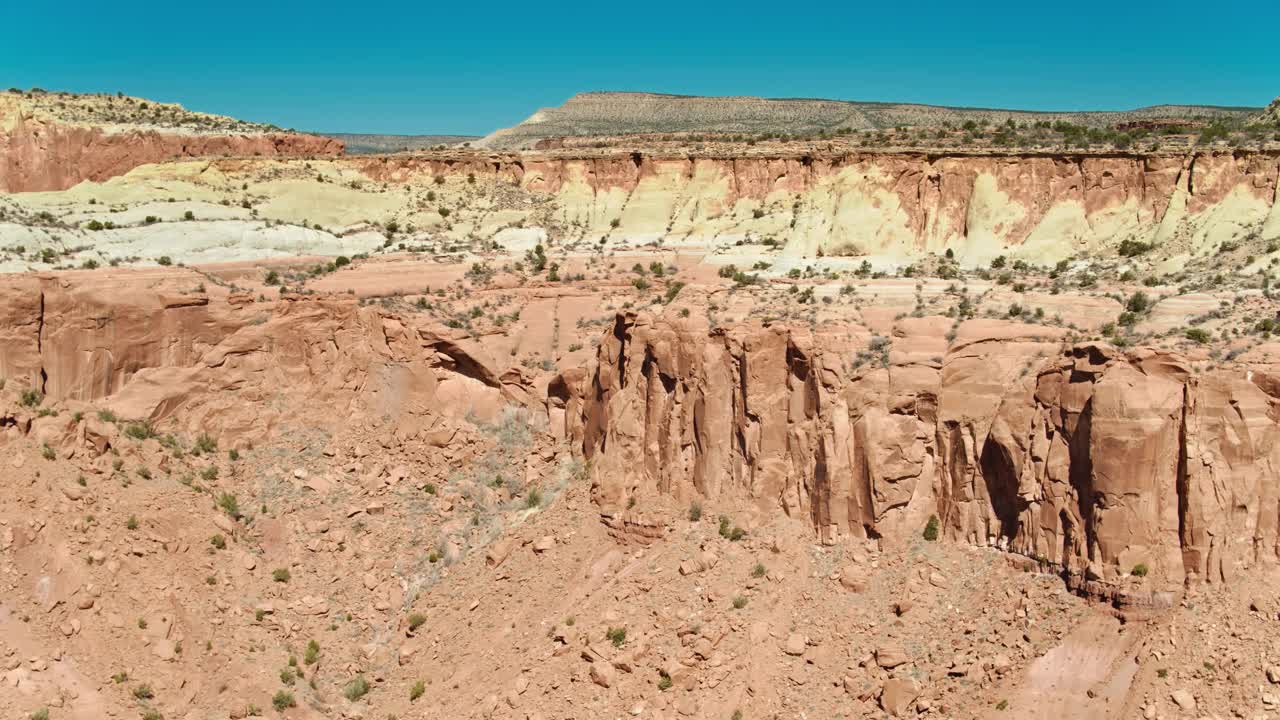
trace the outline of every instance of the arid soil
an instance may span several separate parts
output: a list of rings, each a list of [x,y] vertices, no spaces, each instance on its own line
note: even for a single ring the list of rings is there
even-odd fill
[[[457,150],[351,158],[201,157],[154,162],[55,191],[0,194],[0,718],[28,719],[408,718],[737,720],[811,718],[1264,718],[1280,716],[1280,312],[1273,289],[1280,252],[1276,154],[1211,146],[1184,153],[819,152],[799,144],[726,144],[681,155],[620,147],[509,153]]]

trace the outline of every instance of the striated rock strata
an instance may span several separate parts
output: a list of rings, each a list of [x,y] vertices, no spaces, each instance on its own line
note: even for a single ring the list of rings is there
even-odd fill
[[[197,133],[144,128],[113,130],[88,125],[61,123],[52,120],[25,116],[19,107],[6,106],[10,114],[0,116],[0,192],[14,192],[62,190],[85,180],[101,181],[122,174],[141,165],[175,159],[219,156],[260,157],[342,155],[344,144],[331,138],[287,132],[221,133]]]
[[[639,239],[662,238],[665,243],[719,244],[730,240],[768,237],[783,242],[790,256],[874,255],[910,258],[950,249],[968,263],[983,263],[1007,251],[1037,261],[1053,261],[1130,238],[1162,245],[1169,255],[1213,246],[1255,231],[1268,238],[1280,236],[1280,204],[1276,203],[1280,157],[1269,153],[1204,151],[1188,155],[1068,154],[1012,153],[1006,155],[897,153],[747,155],[736,157],[671,157],[640,154],[573,157],[549,154],[437,157],[390,157],[359,160],[358,168],[377,181],[408,182],[420,177],[467,173],[511,183],[555,198],[557,219],[567,225]]]

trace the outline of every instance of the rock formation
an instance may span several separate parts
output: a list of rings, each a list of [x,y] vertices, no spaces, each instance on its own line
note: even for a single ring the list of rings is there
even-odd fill
[[[258,157],[341,155],[343,144],[331,138],[288,132],[194,132],[187,130],[145,127],[110,129],[95,125],[64,123],[52,118],[29,115],[22,103],[0,101],[0,192],[22,192],[66,189],[84,180],[101,181],[124,173],[140,165],[174,159],[220,156]]]
[[[122,418],[157,422],[176,417],[185,426],[228,440],[266,436],[286,421],[303,418],[316,427],[348,420],[354,411],[397,420],[402,437],[429,440],[454,417],[491,418],[508,403],[527,403],[526,381],[517,373],[503,373],[477,344],[460,333],[435,325],[416,326],[350,300],[286,299],[277,303],[261,303],[246,295],[223,296],[213,303],[205,292],[187,289],[195,276],[182,272],[175,277],[152,279],[155,289],[119,293],[120,285],[73,284],[30,276],[0,285],[0,376],[29,387],[52,400],[104,401]],[[341,410],[323,417],[314,416],[316,406]]]
[[[378,181],[411,182],[415,177],[467,173],[518,184],[531,193],[555,196],[557,221],[606,233],[616,221],[619,234],[638,239],[663,239],[667,245],[707,245],[733,238],[770,237],[785,243],[789,256],[873,255],[909,262],[923,253],[950,250],[967,262],[980,264],[1007,252],[1039,262],[1054,262],[1071,254],[1133,239],[1184,249],[1212,245],[1237,236],[1242,226],[1257,227],[1266,235],[1280,237],[1280,207],[1275,200],[1280,157],[1270,153],[1204,151],[1187,155],[1083,155],[1020,153],[1001,155],[890,153],[747,155],[736,157],[675,157],[639,154],[572,157],[553,155],[438,158],[393,157],[361,161],[361,170]]]
[[[518,125],[492,133],[479,144],[496,148],[528,148],[545,139],[563,136],[601,136],[627,134],[676,132],[759,132],[812,133],[817,131],[856,130],[902,126],[941,127],[945,122],[958,127],[967,121],[999,125],[1011,120],[1018,123],[1067,122],[1097,126],[1143,119],[1191,117],[1243,117],[1256,110],[1198,106],[1161,105],[1124,111],[1043,112],[935,106],[909,103],[864,102],[817,99],[773,99],[754,97],[721,97],[685,96],[636,92],[589,92],[577,94],[558,107],[543,108]]]
[[[1060,330],[999,321],[961,322],[948,344],[942,317],[903,321],[893,337],[856,338],[836,327],[814,332],[778,327],[701,331],[644,316],[620,315],[587,374],[563,376],[567,408],[581,407],[582,419],[566,425],[594,466],[594,493],[607,519],[625,519],[633,498],[663,493],[684,502],[707,497],[750,503],[761,513],[782,512],[805,519],[825,542],[848,536],[902,541],[917,534],[936,513],[947,535],[976,545],[996,545],[1063,569],[1083,583],[1149,572],[1159,587],[1227,580],[1247,566],[1280,560],[1280,423],[1280,373],[1276,367],[1244,364],[1197,373],[1177,354],[1146,349],[1123,352],[1099,343],[1065,344]]]

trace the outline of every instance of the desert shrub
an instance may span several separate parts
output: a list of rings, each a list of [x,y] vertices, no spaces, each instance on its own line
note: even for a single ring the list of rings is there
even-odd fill
[[[125,435],[136,440],[145,440],[154,437],[156,433],[151,425],[148,421],[130,422],[125,429]]]
[[[1130,239],[1126,239],[1121,242],[1118,248],[1119,255],[1126,257],[1135,257],[1146,253],[1153,249],[1153,244]]]
[[[409,696],[410,701],[413,702],[420,698],[425,692],[425,683],[421,680],[417,680],[411,689]]]
[[[20,396],[20,404],[25,407],[32,408],[39,406],[43,401],[44,395],[34,388],[23,391]]]
[[[739,595],[740,596],[735,596],[732,602],[734,609],[740,609],[744,608],[747,604],[748,600],[746,597]]]
[[[291,574],[288,568],[278,568],[272,571],[272,576],[273,580],[278,583],[288,583],[291,578]]]
[[[1199,328],[1190,328],[1185,330],[1184,334],[1187,339],[1200,344],[1206,344],[1211,340],[1211,336],[1206,330]]]
[[[695,501],[690,506],[688,514],[689,520],[695,522],[699,521],[702,515],[702,509],[701,504]]]
[[[237,497],[233,494],[223,492],[219,495],[216,502],[217,506],[227,514],[234,518],[239,518],[240,514]]]
[[[606,632],[606,638],[616,647],[620,647],[626,642],[626,629],[621,627],[609,627]]]
[[[217,449],[217,445],[215,440],[205,433],[201,433],[197,438],[193,446],[193,450],[195,454],[215,453]]]
[[[1147,565],[1142,563],[1139,563],[1132,568],[1131,574],[1136,577],[1144,577],[1148,575],[1149,569]]]
[[[419,613],[413,613],[408,618],[408,625],[410,632],[415,631],[425,623],[427,618],[423,615]]]
[[[927,523],[923,532],[923,538],[927,541],[933,542],[937,540],[939,536],[940,526],[940,522],[936,515],[931,515]]]
[[[296,702],[294,696],[289,692],[284,690],[280,690],[272,697],[272,705],[278,711],[282,712],[285,710],[296,706]]]
[[[1149,297],[1143,291],[1138,291],[1129,297],[1126,303],[1126,309],[1130,312],[1137,314],[1145,312],[1151,307],[1151,302]]]
[[[370,685],[366,679],[360,674],[348,684],[344,690],[344,696],[351,701],[357,701],[366,695],[370,689]]]

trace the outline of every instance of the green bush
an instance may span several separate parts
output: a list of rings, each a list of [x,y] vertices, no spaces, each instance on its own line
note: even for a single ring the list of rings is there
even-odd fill
[[[280,690],[272,697],[272,705],[278,711],[282,712],[285,710],[296,706],[296,702],[294,696],[289,692],[284,690]]]
[[[29,389],[22,392],[20,396],[20,404],[25,407],[32,408],[39,406],[43,401],[44,397],[42,393],[35,389]]]
[[[228,515],[234,518],[239,518],[240,514],[237,497],[233,494],[223,492],[219,495],[216,502],[218,507]]]
[[[1118,248],[1118,254],[1124,257],[1135,257],[1146,253],[1150,251],[1154,248],[1153,244],[1130,239],[1126,239],[1121,242]]]
[[[320,654],[320,647],[317,641],[313,639],[308,642],[308,644],[304,656],[304,663],[307,665],[313,665],[318,662]]]
[[[425,683],[421,680],[417,680],[411,689],[409,696],[410,701],[413,702],[420,698],[425,692]]]
[[[620,647],[625,643],[627,634],[625,628],[617,627],[619,628],[609,627],[606,632],[606,638],[616,647]]]
[[[1206,344],[1212,339],[1209,333],[1203,329],[1199,328],[1191,328],[1186,330],[1184,334],[1187,339],[1200,344]]]
[[[926,541],[933,542],[937,540],[939,536],[940,526],[940,522],[936,515],[931,515],[923,531],[923,536]]]
[[[732,541],[737,541],[746,536],[746,531],[739,527],[732,524],[731,520],[726,516],[720,516],[719,521],[718,533],[723,537]]]
[[[217,445],[215,440],[205,433],[201,433],[197,438],[193,447],[194,454],[208,454],[216,452]]]
[[[1126,301],[1126,309],[1130,312],[1137,314],[1147,311],[1151,306],[1150,298],[1143,291],[1137,291]]]
[[[1144,577],[1148,575],[1149,569],[1147,565],[1142,563],[1139,563],[1132,568],[1131,575],[1138,577]]]
[[[358,676],[345,687],[344,696],[351,701],[357,701],[366,695],[370,691],[370,686],[367,680],[362,676]]]
[[[156,433],[151,425],[148,421],[130,422],[125,429],[125,435],[136,440],[144,440],[155,437]]]

